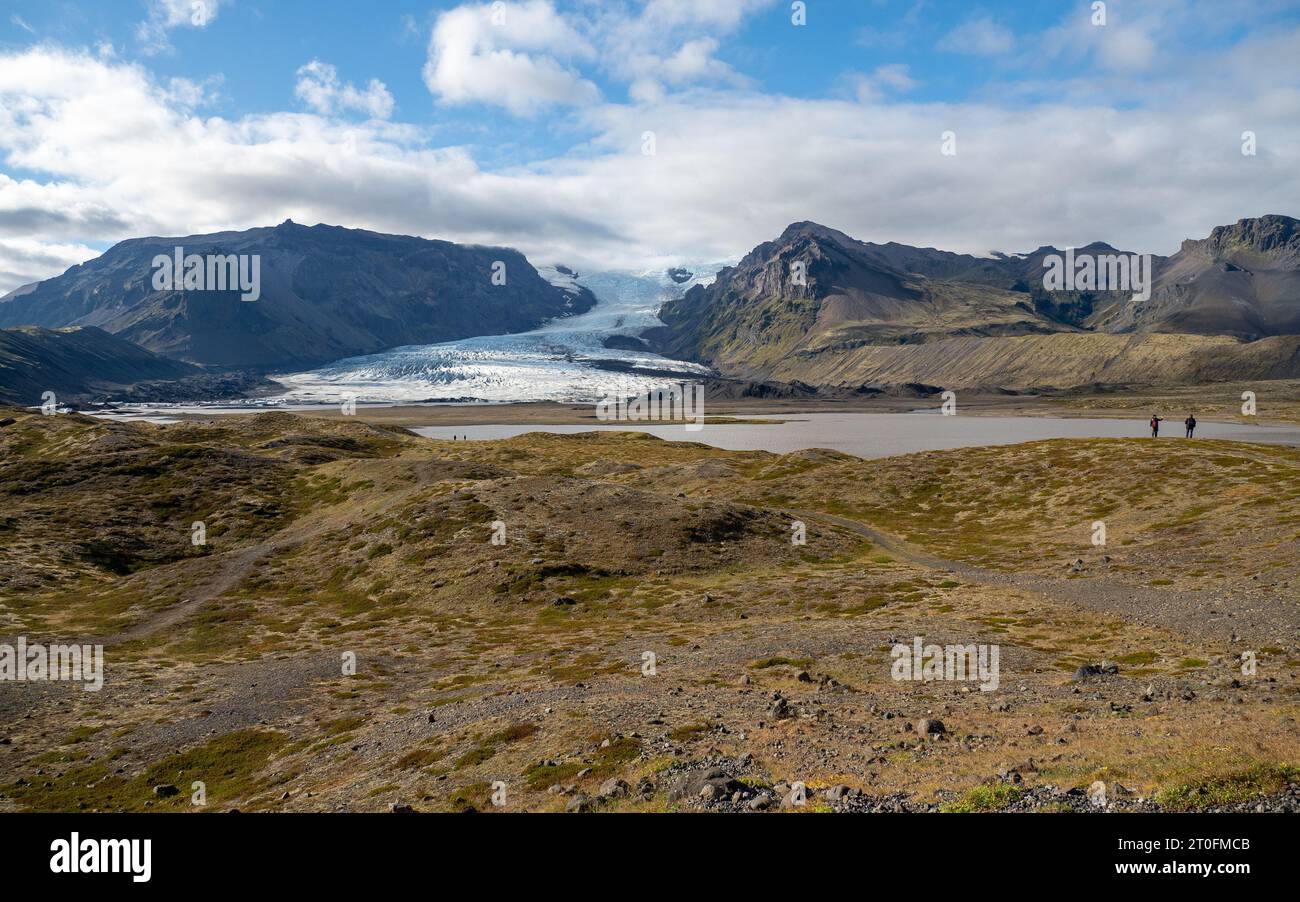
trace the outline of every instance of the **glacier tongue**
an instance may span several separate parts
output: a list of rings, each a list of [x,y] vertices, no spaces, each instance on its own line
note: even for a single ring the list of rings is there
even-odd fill
[[[600,273],[575,277],[553,268],[538,267],[541,274],[558,287],[572,287],[578,280],[595,294],[598,304],[581,316],[554,320],[530,332],[478,337],[431,345],[409,346],[342,360],[305,372],[272,376],[290,391],[267,402],[296,404],[337,403],[340,398],[352,396],[362,403],[394,403],[445,400],[586,402],[619,393],[631,394],[674,381],[674,375],[687,380],[709,374],[708,368],[644,351],[606,348],[602,342],[611,335],[633,336],[660,323],[655,314],[664,301],[711,278],[718,266],[692,267],[691,271],[709,273],[677,285],[666,273]],[[662,376],[623,371],[632,368],[672,373]]]

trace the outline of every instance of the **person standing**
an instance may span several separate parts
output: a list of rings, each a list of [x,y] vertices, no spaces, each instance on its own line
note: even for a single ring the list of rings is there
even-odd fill
[[[1185,421],[1186,433],[1186,438],[1193,438],[1194,429],[1196,428],[1197,422],[1193,414],[1190,414]]]
[[[1152,438],[1158,438],[1159,425],[1163,418],[1158,417],[1157,415],[1153,414],[1150,421],[1150,425],[1152,432]]]

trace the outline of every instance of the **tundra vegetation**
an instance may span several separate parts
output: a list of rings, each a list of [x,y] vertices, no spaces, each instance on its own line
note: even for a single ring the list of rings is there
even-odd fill
[[[830,451],[734,452],[631,433],[530,434],[498,442],[430,441],[396,427],[274,413],[149,426],[11,409],[0,440],[0,637],[103,643],[107,675],[100,693],[61,683],[0,683],[0,808],[23,810],[490,810],[501,783],[505,810],[780,809],[802,782],[807,801],[793,810],[1085,810],[1098,780],[1112,808],[1296,807],[1300,703],[1300,449],[1214,441],[1060,440],[866,461]],[[1000,685],[891,680],[891,646],[918,636],[936,644],[997,644]],[[1092,523],[1106,522],[1108,545],[1092,545]],[[791,543],[792,520],[806,523],[807,544]],[[205,807],[192,804],[192,783],[206,785]],[[491,543],[495,522],[505,523],[505,544]]]

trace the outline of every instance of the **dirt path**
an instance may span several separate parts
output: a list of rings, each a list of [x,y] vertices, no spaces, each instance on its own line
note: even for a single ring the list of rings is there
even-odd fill
[[[293,522],[274,538],[243,549],[234,550],[207,560],[221,562],[217,571],[209,580],[198,587],[190,598],[150,615],[118,633],[106,637],[78,640],[88,644],[101,644],[108,647],[148,637],[181,622],[199,610],[206,604],[238,586],[258,562],[267,556],[322,535],[336,526],[347,522],[346,517],[323,516],[314,511],[305,525],[302,518]],[[387,494],[372,512],[377,515],[385,514],[420,489],[414,487]]]
[[[1214,591],[1188,591],[1126,586],[1108,575],[1059,580],[1033,575],[991,570],[934,555],[859,521],[815,511],[793,510],[789,513],[807,520],[818,520],[844,528],[868,539],[899,560],[928,569],[946,572],[983,585],[1015,588],[1039,594],[1059,604],[1112,614],[1150,626],[1231,641],[1289,644],[1294,639],[1300,619],[1300,605],[1279,595],[1265,604],[1229,597]]]
[[[249,548],[226,553],[211,559],[220,563],[212,578],[197,588],[191,598],[171,606],[115,634],[109,636],[85,640],[89,644],[98,644],[109,647],[147,637],[179,623],[195,612],[206,603],[230,590],[243,580],[259,560],[285,543],[262,543]]]

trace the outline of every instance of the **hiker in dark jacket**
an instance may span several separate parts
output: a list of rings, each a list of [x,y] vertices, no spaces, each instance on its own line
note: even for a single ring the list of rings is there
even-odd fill
[[[1163,418],[1158,417],[1157,415],[1153,414],[1150,421],[1150,424],[1152,432],[1152,437],[1158,437],[1159,425]]]
[[[1193,414],[1190,414],[1185,421],[1186,433],[1186,438],[1192,438],[1197,422]]]

